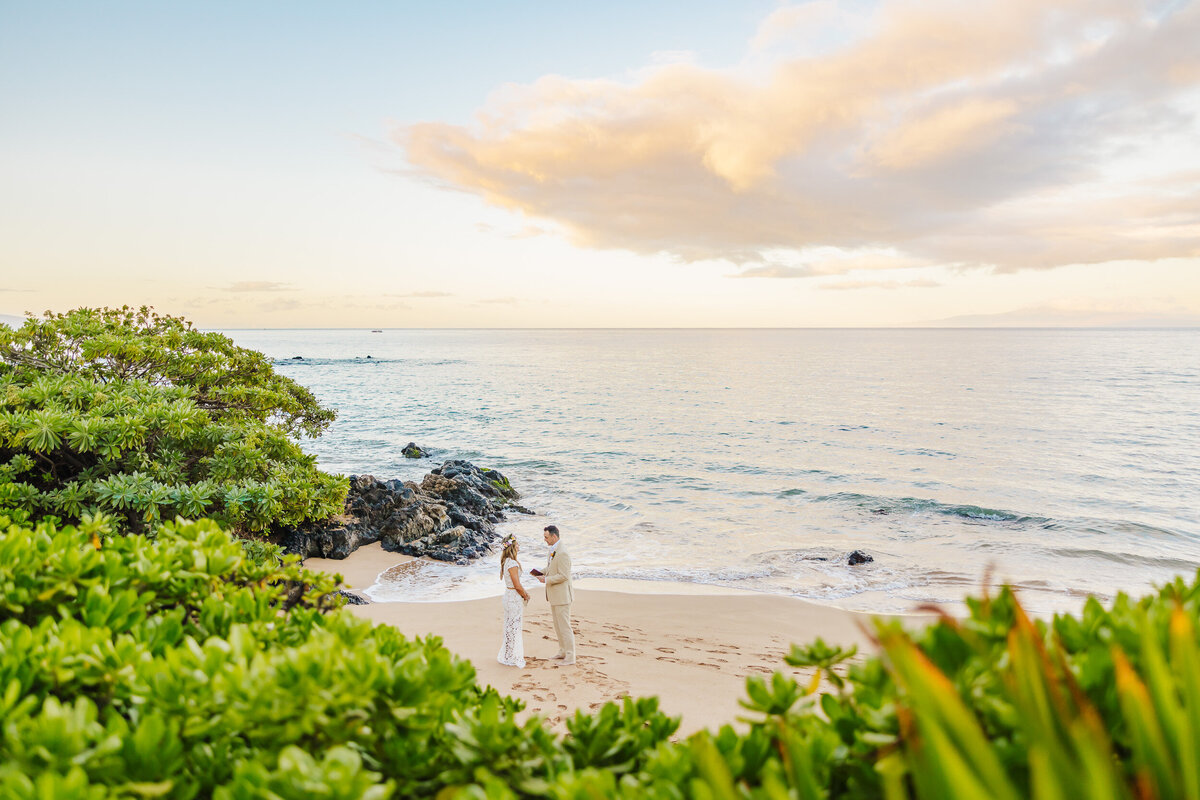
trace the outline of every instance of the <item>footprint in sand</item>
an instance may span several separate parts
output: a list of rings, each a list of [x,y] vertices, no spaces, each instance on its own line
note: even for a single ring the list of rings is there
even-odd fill
[[[659,652],[668,653],[672,654],[676,652],[673,648],[660,647],[655,649]]]

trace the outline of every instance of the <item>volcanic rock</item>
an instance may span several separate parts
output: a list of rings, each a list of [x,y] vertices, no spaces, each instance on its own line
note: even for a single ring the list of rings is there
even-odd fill
[[[406,458],[420,458],[431,457],[432,454],[428,451],[422,448],[413,442],[409,442],[401,451]]]
[[[489,552],[497,536],[494,526],[520,496],[500,472],[478,467],[464,460],[447,461],[427,475],[420,484],[396,480],[380,481],[369,475],[352,476],[343,515],[282,530],[277,534],[286,551],[297,553],[304,557],[344,558],[360,546],[380,541],[384,550],[464,564]]]

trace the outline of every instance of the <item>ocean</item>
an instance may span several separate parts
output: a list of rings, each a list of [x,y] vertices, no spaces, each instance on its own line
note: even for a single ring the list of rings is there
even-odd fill
[[[303,443],[326,471],[417,481],[443,459],[465,459],[503,472],[537,516],[512,515],[500,528],[519,537],[529,567],[544,559],[541,529],[552,522],[562,529],[582,584],[668,589],[680,583],[714,591],[734,589],[794,596],[858,611],[901,612],[930,601],[953,607],[990,584],[1009,583],[1035,613],[1077,610],[1089,593],[1108,601],[1119,591],[1138,594],[1200,565],[1200,330],[1005,329],[401,330],[225,330],[236,342],[271,356],[279,372],[308,387],[339,416],[323,437]],[[429,563],[388,576],[368,592],[375,601],[464,599],[500,594],[495,558],[464,566]],[[406,460],[400,450],[410,440],[434,453],[434,459]],[[848,566],[845,558],[855,549],[874,557],[870,564]]]

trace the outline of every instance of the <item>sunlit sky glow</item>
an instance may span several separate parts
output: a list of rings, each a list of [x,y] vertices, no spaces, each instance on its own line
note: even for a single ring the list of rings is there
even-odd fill
[[[524,3],[0,2],[0,316],[92,305],[150,304],[210,327],[748,327],[915,325],[1200,325],[1200,2],[1018,0],[815,2]]]

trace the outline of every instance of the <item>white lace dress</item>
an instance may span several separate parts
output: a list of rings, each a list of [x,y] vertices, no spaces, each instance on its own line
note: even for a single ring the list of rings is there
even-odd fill
[[[505,590],[503,597],[504,620],[503,625],[503,636],[498,658],[501,664],[523,668],[526,664],[523,649],[523,599],[514,587],[509,569],[515,566],[519,568],[518,562],[513,559],[507,559],[503,565]]]

